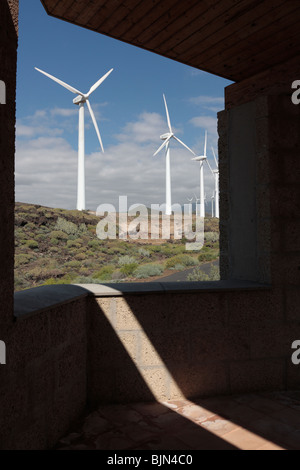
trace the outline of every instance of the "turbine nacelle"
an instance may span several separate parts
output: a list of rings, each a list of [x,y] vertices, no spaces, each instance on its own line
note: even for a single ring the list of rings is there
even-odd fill
[[[166,133],[160,136],[161,141],[162,140],[165,140],[174,135],[170,133]]]
[[[77,97],[73,99],[73,103],[77,105],[82,104],[80,103],[85,103],[86,101],[86,100],[85,96],[79,95]]]
[[[207,160],[207,157],[205,156],[197,156],[191,159],[193,161],[202,161]]]

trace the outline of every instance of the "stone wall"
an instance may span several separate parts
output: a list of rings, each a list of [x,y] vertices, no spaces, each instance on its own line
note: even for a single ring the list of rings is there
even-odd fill
[[[43,449],[53,447],[59,438],[66,433],[72,423],[85,410],[86,400],[86,301],[83,297],[60,306],[54,305],[46,310],[28,317],[20,317],[15,321],[5,339],[7,350],[7,364],[0,367],[0,449]]]
[[[12,321],[14,278],[13,280],[14,254],[14,166],[15,144],[15,114],[16,80],[17,47],[18,41],[18,0],[1,0],[0,7],[0,80],[4,81],[6,88],[6,104],[0,104],[0,179],[1,193],[0,216],[1,223],[0,228],[1,264],[0,265],[0,294],[1,298],[0,315],[0,332]]]
[[[227,292],[211,292],[132,295],[120,297],[89,299],[88,316],[88,402],[93,406],[99,403],[117,403],[158,399],[171,399],[263,390],[295,388],[300,385],[298,368],[291,363],[291,344],[300,334],[300,319],[285,321],[289,313],[283,289],[248,290],[228,288]]]

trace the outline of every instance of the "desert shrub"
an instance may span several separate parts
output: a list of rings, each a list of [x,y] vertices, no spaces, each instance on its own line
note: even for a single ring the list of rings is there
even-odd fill
[[[58,218],[55,226],[55,230],[60,231],[62,231],[69,235],[76,235],[80,233],[80,231],[76,224],[75,224],[72,222],[70,222],[63,218],[59,217]]]
[[[180,264],[186,267],[192,266],[196,266],[194,265],[198,264],[196,259],[191,256],[183,254],[179,254],[181,255],[176,255],[170,258],[166,261],[166,268],[173,268],[177,265]]]
[[[94,257],[95,255],[95,253],[94,252],[90,250],[86,250],[85,253],[86,257]]]
[[[159,245],[153,245],[149,246],[149,251],[156,253],[160,253],[162,251],[162,247]]]
[[[67,242],[67,247],[70,248],[80,248],[81,246],[81,244],[74,240],[70,240],[70,238]]]
[[[100,270],[93,274],[93,278],[100,280],[108,280],[112,278],[112,275],[115,269],[114,266],[108,265],[107,266],[103,266]]]
[[[59,244],[59,240],[56,238],[51,238],[50,240],[50,244],[53,246],[57,245]]]
[[[89,276],[90,274],[90,269],[89,269],[86,267],[80,267],[78,273],[83,276]]]
[[[95,284],[99,283],[99,281],[89,276],[79,276],[72,280],[72,284]]]
[[[205,274],[201,269],[201,267],[196,267],[191,274],[188,275],[187,280],[190,281],[215,281],[220,280],[220,276],[219,267],[217,266],[211,266],[209,274]]]
[[[181,264],[177,264],[174,266],[174,270],[180,271],[185,269],[185,266]]]
[[[210,280],[215,281],[220,280],[220,270],[219,266],[211,266],[210,272],[209,277],[210,275]]]
[[[201,252],[198,256],[198,261],[201,262],[207,262],[212,261],[216,259],[217,259],[218,255],[218,251],[216,250],[210,250],[212,251],[205,252]]]
[[[116,281],[124,279],[127,276],[119,270],[115,270],[117,271],[114,271],[111,277],[111,280]]]
[[[65,262],[65,266],[73,268],[77,268],[81,266],[81,262],[77,260],[72,260],[70,261],[66,263]]]
[[[205,235],[205,241],[210,243],[214,243],[219,241],[219,233],[217,232],[206,232]]]
[[[151,252],[148,250],[143,248],[139,248],[138,251],[139,255],[143,258],[149,258],[151,256]]]
[[[138,278],[136,279],[141,279],[150,277],[154,276],[158,276],[162,274],[164,270],[163,266],[156,264],[145,264],[147,265],[142,265],[137,268],[134,272],[134,277]]]
[[[136,259],[135,258],[128,255],[126,255],[118,258],[118,262],[119,266],[122,266],[136,263]]]
[[[94,240],[90,240],[88,243],[89,248],[94,249],[96,249],[100,247],[101,245],[101,241],[98,239],[92,239]]]
[[[81,223],[79,226],[79,229],[80,233],[84,233],[88,231],[87,227],[85,223]]]
[[[79,253],[75,255],[75,259],[80,261],[85,260],[86,257],[84,253]]]
[[[126,264],[125,264],[121,266],[120,272],[126,276],[128,276],[132,275],[134,271],[135,271],[138,266],[138,264],[134,262]]]
[[[14,289],[15,291],[24,290],[22,289],[26,288],[26,282],[23,278],[19,276],[15,276],[14,279]]]
[[[73,281],[76,277],[71,274],[67,274],[61,278],[56,278],[52,277],[47,279],[43,282],[43,285],[63,284],[69,284],[73,282]]]
[[[55,230],[50,233],[50,237],[53,238],[55,238],[59,240],[64,240],[68,239],[68,237],[66,233],[61,230]]]
[[[38,245],[39,246],[37,241],[33,240],[27,240],[26,243],[25,243],[28,248],[33,249],[38,249]]]
[[[54,278],[59,277],[61,277],[64,273],[62,270],[58,269],[51,269],[44,267],[36,267],[32,269],[28,271],[27,270],[26,277],[28,279],[34,279],[39,280],[46,279],[50,277]]]
[[[37,227],[36,226],[34,223],[30,222],[28,222],[24,228],[24,230],[29,231],[29,230],[33,230]]]
[[[187,280],[190,281],[210,281],[209,276],[202,271],[201,271],[200,267],[196,267],[194,271],[187,276]]]
[[[34,259],[31,255],[27,254],[17,254],[15,257],[15,267],[17,267],[28,264],[30,261]]]
[[[40,234],[36,235],[35,239],[39,242],[39,241],[43,241],[47,240],[47,236],[46,235],[42,233],[43,234]]]

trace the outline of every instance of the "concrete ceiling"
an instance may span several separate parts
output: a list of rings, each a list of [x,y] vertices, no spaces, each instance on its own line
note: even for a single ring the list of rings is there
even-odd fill
[[[41,0],[48,14],[72,23],[159,54],[196,68],[215,74],[234,81],[240,81],[275,66],[300,53],[299,27],[300,23],[300,0],[144,0]]]

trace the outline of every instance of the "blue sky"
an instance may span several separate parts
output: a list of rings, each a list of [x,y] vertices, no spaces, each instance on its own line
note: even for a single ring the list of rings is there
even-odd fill
[[[164,151],[153,157],[154,153],[161,143],[159,136],[168,131],[162,93],[166,96],[172,125],[176,135],[198,154],[202,154],[205,128],[208,132],[208,158],[214,166],[211,147],[217,148],[217,111],[223,109],[224,89],[230,82],[138,48],[48,16],[38,0],[20,0],[20,29],[18,59],[16,181],[16,201],[35,203],[53,207],[72,209],[76,207],[77,175],[78,109],[72,102],[74,95],[35,70],[35,66],[68,83],[83,92],[87,92],[94,83],[110,69],[115,69],[91,97],[91,104],[95,113],[106,153],[100,152],[99,143],[89,115],[86,110],[86,201],[88,209],[95,210],[101,203],[112,203],[117,207],[119,195],[127,195],[129,203],[162,204],[165,200],[165,160]],[[195,193],[199,194],[199,164],[191,161],[192,155],[173,140],[171,148],[172,202],[182,204]],[[208,201],[213,193],[213,178],[206,169],[206,192]]]

